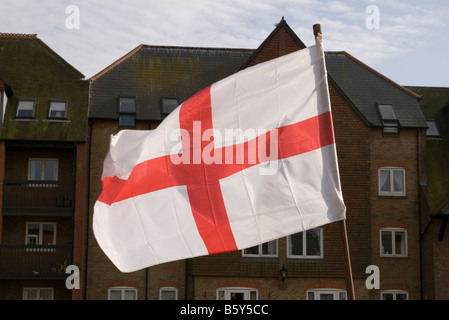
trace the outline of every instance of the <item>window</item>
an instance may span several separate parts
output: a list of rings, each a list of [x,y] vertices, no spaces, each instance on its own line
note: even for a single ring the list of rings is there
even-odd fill
[[[314,289],[312,290],[308,290],[307,293],[307,300],[346,300],[346,291],[337,289]]]
[[[135,121],[136,107],[135,98],[133,97],[119,97],[119,127],[135,127]]]
[[[217,300],[257,300],[258,298],[258,292],[256,289],[250,288],[246,288],[242,287],[242,288],[237,287],[235,288],[219,288],[217,291]]]
[[[277,257],[277,240],[273,240],[273,241],[266,242],[256,246],[249,248],[243,250],[243,256],[256,257]]]
[[[380,256],[389,257],[407,257],[407,233],[405,229],[395,228],[385,228],[380,230]]]
[[[394,109],[393,105],[389,104],[378,104],[377,106],[382,121],[383,127],[383,133],[391,134],[395,134],[399,133],[399,122]]]
[[[67,117],[67,101],[57,100],[51,100],[49,103],[49,112],[48,116],[49,118],[60,119],[66,119]]]
[[[427,120],[426,121],[428,128],[426,133],[427,137],[431,137],[436,138],[440,137],[440,134],[436,123],[435,120],[431,119]]]
[[[162,106],[162,113],[164,117],[171,113],[174,110],[178,107],[178,99],[174,98],[162,98],[161,102]]]
[[[29,181],[58,181],[58,159],[42,159],[32,158],[29,159],[28,178]],[[56,187],[56,184],[51,184],[33,183],[27,185],[30,187]]]
[[[108,299],[111,300],[137,300],[137,290],[136,288],[128,287],[113,287],[108,290]]]
[[[34,118],[35,114],[35,107],[36,101],[34,100],[18,100],[18,103],[16,117],[21,118]]]
[[[381,292],[381,299],[384,300],[408,300],[408,294],[406,291],[398,290],[387,290]]]
[[[48,222],[28,222],[26,225],[26,234],[25,245],[56,245],[56,223]]]
[[[178,293],[177,288],[171,287],[162,287],[164,288],[160,288],[159,292],[160,300],[177,300],[177,295]]]
[[[321,228],[315,228],[307,231],[294,234],[287,237],[287,258],[323,258],[322,249],[322,245],[323,241]]]
[[[401,168],[390,168],[386,167],[379,169],[379,195],[394,196],[405,196],[405,170]]]
[[[54,298],[54,289],[52,288],[23,288],[23,300],[53,300]]]

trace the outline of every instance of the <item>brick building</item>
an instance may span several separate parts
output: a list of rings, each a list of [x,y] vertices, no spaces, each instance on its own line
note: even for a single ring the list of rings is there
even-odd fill
[[[87,128],[88,83],[82,74],[70,65],[34,35],[16,34],[0,34],[0,228],[0,299],[80,299],[80,291],[66,290],[65,281],[68,275],[64,273],[67,265],[75,264],[83,271],[87,205]]]
[[[422,298],[428,300],[449,300],[449,276],[447,269],[449,262],[449,253],[447,223],[449,216],[449,175],[447,169],[449,165],[449,113],[449,88],[439,87],[407,87],[421,96],[420,105],[425,116],[429,128],[426,138],[426,179],[422,181],[421,233],[422,263]]]
[[[101,191],[100,177],[104,158],[107,152],[110,135],[126,128],[145,129],[155,128],[174,107],[201,89],[239,70],[306,47],[283,19],[257,50],[139,46],[113,64],[90,79],[89,136],[90,140],[89,175],[89,223],[86,274],[82,284],[82,295],[89,299],[346,299],[346,292],[341,234],[337,225],[331,224],[244,250],[167,263],[131,273],[120,273],[98,247],[92,232],[93,206]],[[427,124],[418,102],[418,95],[388,79],[346,52],[325,52],[342,188],[347,209],[347,225],[356,299],[421,299],[420,200],[420,182],[426,179],[425,161],[426,133]],[[380,288],[368,290],[365,284],[368,265],[377,265],[380,271]]]

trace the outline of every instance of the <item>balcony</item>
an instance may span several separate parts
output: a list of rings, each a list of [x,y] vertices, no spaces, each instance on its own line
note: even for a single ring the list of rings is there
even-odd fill
[[[72,263],[72,245],[50,245],[46,246],[14,245],[0,245],[0,279],[40,279],[44,280],[53,279],[65,279],[69,276],[65,272],[66,267]]]
[[[3,203],[3,215],[18,215],[23,214],[30,215],[34,214],[41,215],[44,213],[48,215],[71,215],[74,211],[74,189],[75,183],[72,181],[41,181],[19,180],[4,180]]]

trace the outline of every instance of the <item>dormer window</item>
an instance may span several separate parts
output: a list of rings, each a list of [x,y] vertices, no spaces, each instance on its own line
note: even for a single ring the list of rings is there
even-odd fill
[[[133,97],[119,97],[119,127],[135,127],[135,121],[136,107],[135,98]]]
[[[398,134],[399,132],[399,122],[394,109],[393,105],[389,104],[378,104],[377,106],[382,121],[383,129],[383,133],[390,134]]]
[[[21,118],[34,118],[35,114],[35,109],[36,101],[34,100],[18,100],[17,110],[16,117]]]
[[[54,119],[66,119],[67,117],[67,101],[59,100],[51,100],[49,103],[49,112],[48,117]]]
[[[433,138],[437,138],[441,137],[436,123],[434,119],[428,119],[426,121],[428,128],[426,133],[427,137]]]
[[[163,117],[165,117],[167,116],[174,110],[178,107],[178,99],[176,98],[162,98],[161,100],[161,104]]]

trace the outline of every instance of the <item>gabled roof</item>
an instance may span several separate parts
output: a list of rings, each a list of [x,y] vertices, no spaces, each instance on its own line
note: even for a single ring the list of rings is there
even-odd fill
[[[0,140],[6,140],[77,141],[86,141],[87,134],[88,81],[84,80],[84,76],[76,69],[38,38],[36,34],[20,34],[0,33],[0,77],[3,82],[3,88],[8,98],[5,109],[1,111],[5,114],[0,119]],[[67,101],[67,109],[66,118],[55,121],[49,115],[49,104],[51,100],[62,100]],[[34,118],[29,121],[16,118],[18,102],[23,99],[34,101]]]
[[[260,45],[253,53],[249,58],[240,68],[243,69],[248,67],[257,63],[256,58],[261,55],[266,47],[274,42],[278,46],[277,50],[270,50],[270,52],[263,57],[263,60],[273,59],[281,55],[287,54],[297,50],[306,48],[306,46],[295,33],[287,23],[283,16],[281,21],[275,25],[277,26],[264,41]],[[288,40],[291,40],[289,46],[287,47]]]
[[[180,104],[202,89],[238,71],[239,67],[246,61],[253,51],[248,49],[236,49],[189,47],[161,46],[140,45],[124,56],[91,78],[91,96],[89,112],[89,118],[99,118],[116,119],[118,115],[118,97],[135,97],[136,105],[136,120],[162,120],[161,103],[161,98],[177,98]]]
[[[382,127],[382,122],[376,104],[389,104],[393,105],[401,128],[427,128],[425,118],[418,103],[419,95],[396,83],[368,66],[346,52],[342,51],[340,52],[326,52],[326,65],[328,73],[333,81],[351,102],[358,112],[364,119],[367,124],[373,127]]]
[[[37,34],[29,34],[7,33],[0,33],[0,46],[10,46],[14,43],[22,43],[28,42],[32,43],[32,45],[43,48],[47,54],[51,55],[55,60],[64,65],[67,70],[73,73],[75,77],[82,79],[84,78],[84,75],[73,66],[70,64],[42,41],[42,40],[37,37]],[[1,75],[1,65],[0,67],[0,77]]]

